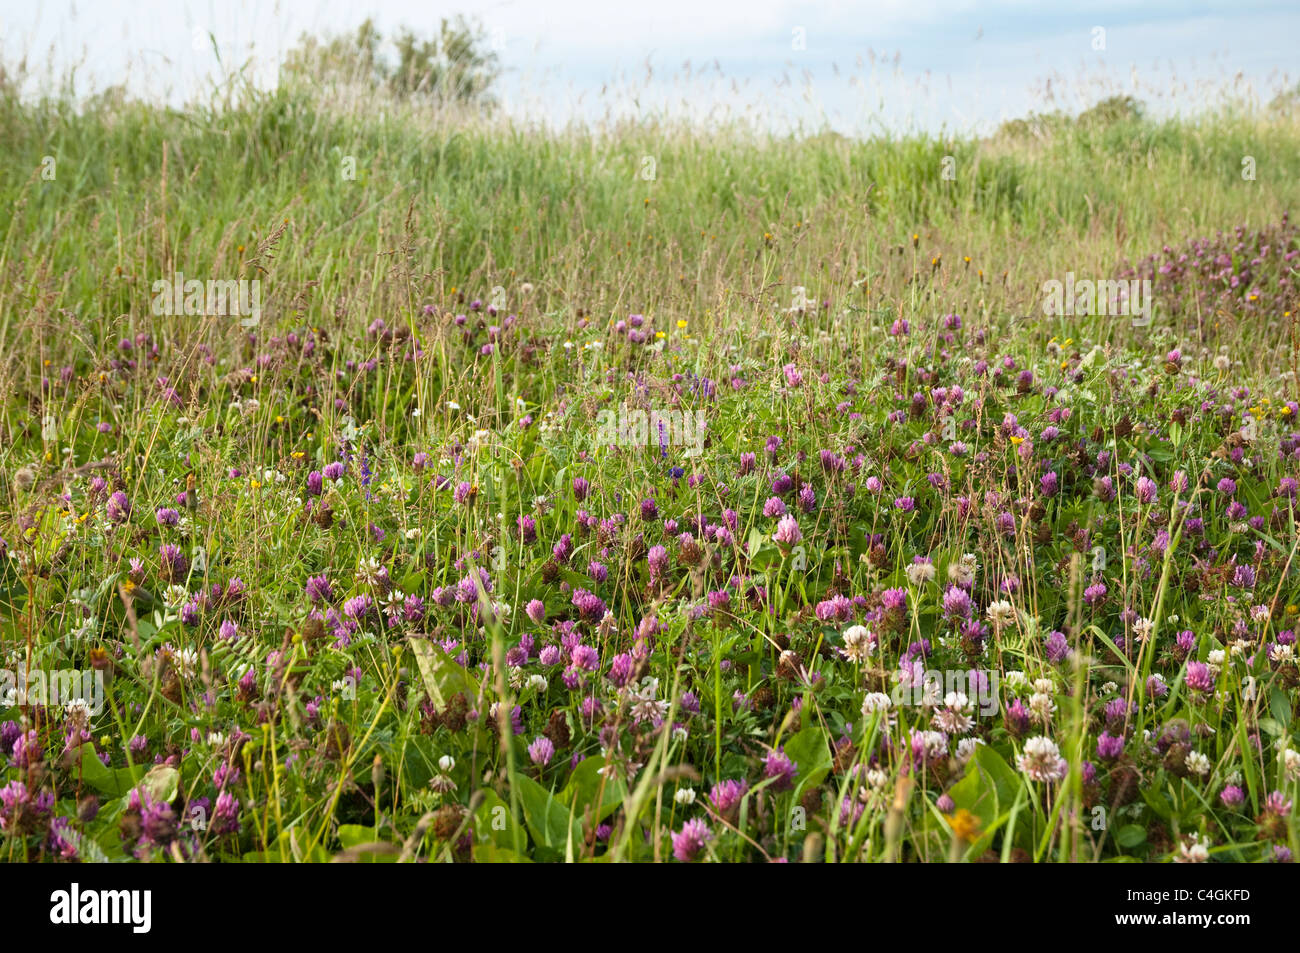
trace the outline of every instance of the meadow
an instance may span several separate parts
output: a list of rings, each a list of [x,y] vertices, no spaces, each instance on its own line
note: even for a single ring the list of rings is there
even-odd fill
[[[238,83],[187,111],[104,94],[26,98],[0,77],[0,649],[0,858],[10,861],[1290,862],[1298,844],[1296,495],[1300,482],[1297,292],[1300,119],[1292,102],[1157,121],[1120,100],[1075,117],[1029,117],[986,137],[773,135],[737,124],[704,130],[657,118],[556,131],[412,101],[344,97],[300,83],[261,93]],[[1044,285],[1069,280],[1150,282],[1146,313],[1124,295],[1045,314]]]

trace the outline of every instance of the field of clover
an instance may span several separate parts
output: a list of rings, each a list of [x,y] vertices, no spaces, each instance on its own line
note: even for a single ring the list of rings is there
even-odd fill
[[[1281,212],[1201,226],[1152,210],[1119,255],[1106,235],[1095,255],[1111,275],[1151,280],[1157,319],[1043,317],[1037,289],[1083,251],[1000,243],[942,217],[951,196],[906,217],[909,143],[874,167],[890,222],[866,234],[861,211],[835,205],[836,143],[696,155],[707,176],[727,154],[752,185],[785,176],[816,208],[801,216],[744,196],[703,226],[704,199],[665,175],[657,191],[578,157],[593,144],[456,138],[430,167],[480,191],[457,207],[436,177],[426,205],[402,198],[372,228],[365,207],[334,207],[311,171],[341,133],[298,112],[303,143],[248,156],[228,138],[145,112],[66,119],[148,198],[107,216],[111,170],[32,186],[8,176],[15,217],[0,252],[3,491],[0,495],[0,859],[37,861],[1289,861],[1300,846],[1293,804],[1300,790],[1297,525],[1300,445],[1295,375],[1298,231]],[[263,280],[261,321],[152,312],[149,283],[186,269]],[[1033,166],[1097,153],[1067,140],[1045,158],[990,160],[965,201],[1046,230],[1045,206],[1086,215],[1073,198],[1031,207],[989,182],[1081,182]],[[579,195],[515,226],[493,197],[529,174],[551,190],[562,149],[587,173]],[[184,217],[215,167],[248,171],[206,217]],[[10,105],[0,115],[21,154],[41,155],[40,122]],[[276,98],[228,120],[280,137],[285,105]],[[1210,212],[1236,207],[1231,175],[1204,200]],[[1209,160],[1189,132],[1185,170]],[[1153,126],[1153,149],[1184,134]],[[1105,181],[1129,183],[1120,158]]]

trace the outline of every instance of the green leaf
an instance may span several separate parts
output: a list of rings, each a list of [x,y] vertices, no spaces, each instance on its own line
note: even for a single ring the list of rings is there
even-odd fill
[[[563,850],[567,841],[569,813],[559,799],[536,781],[524,775],[517,775],[516,786],[528,828],[536,844]]]
[[[1115,833],[1115,839],[1118,845],[1124,848],[1133,848],[1145,842],[1147,837],[1146,830],[1139,824],[1130,824],[1119,828]]]
[[[82,745],[81,768],[81,779],[101,793],[113,797],[123,797],[137,784],[144,773],[144,767],[113,769],[105,766],[96,755],[92,744],[86,743]]]
[[[789,739],[783,746],[786,757],[795,762],[797,767],[795,795],[796,799],[806,790],[820,784],[829,772],[833,763],[826,736],[816,725],[810,725]]]
[[[508,850],[514,846],[512,833],[510,827],[513,822],[508,805],[493,790],[485,789],[481,802],[475,811],[474,830],[476,839],[486,838],[488,842],[500,848]]]
[[[1289,726],[1292,717],[1291,704],[1285,692],[1280,688],[1275,687],[1272,691],[1270,697],[1270,709],[1274,717],[1284,731]]]
[[[612,813],[628,796],[626,784],[621,780],[608,780],[599,774],[606,762],[603,757],[588,757],[581,762],[571,775],[569,781],[557,797],[563,804],[569,806],[576,823],[581,821],[588,806],[593,805],[598,793],[602,791],[599,809],[593,808],[593,823],[599,823]]]
[[[476,844],[473,849],[473,856],[476,863],[532,863],[532,860],[509,849],[498,846],[493,843]]]

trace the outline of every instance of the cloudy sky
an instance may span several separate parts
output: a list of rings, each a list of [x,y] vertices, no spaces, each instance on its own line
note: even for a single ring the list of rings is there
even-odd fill
[[[1198,105],[1226,89],[1263,98],[1297,81],[1294,52],[1300,39],[1300,5],[1293,0],[1157,0],[1139,3],[1028,3],[1015,0],[886,0],[803,3],[774,0],[539,0],[392,0],[385,2],[298,0],[258,3],[247,0],[94,0],[41,2],[0,0],[0,48],[7,63],[25,54],[38,71],[76,66],[79,92],[125,82],[133,91],[182,103],[234,68],[244,68],[262,84],[273,83],[278,59],[303,34],[349,31],[370,15],[384,32],[403,25],[433,33],[441,17],[464,13],[480,22],[506,70],[499,93],[511,114],[555,123],[613,113],[667,112],[693,116],[746,115],[776,127],[831,128],[850,134],[911,127],[931,130],[981,128],[1044,106],[1079,109],[1112,92],[1137,93],[1160,112]]]

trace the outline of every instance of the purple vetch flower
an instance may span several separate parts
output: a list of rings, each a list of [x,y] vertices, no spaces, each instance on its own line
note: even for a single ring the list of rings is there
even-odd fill
[[[772,790],[778,792],[790,790],[793,786],[798,764],[784,755],[784,748],[768,751],[764,759],[763,765],[765,778],[774,779],[771,786]]]
[[[326,575],[321,575],[308,578],[305,588],[305,593],[312,603],[328,603],[333,601],[333,589]]]
[[[573,495],[576,500],[581,501],[586,499],[590,490],[590,483],[584,477],[575,477],[572,482]]]
[[[657,581],[667,570],[669,561],[668,551],[663,545],[654,545],[647,551],[647,560],[649,567],[651,582]]]
[[[1190,661],[1187,665],[1187,670],[1185,678],[1185,682],[1189,690],[1201,694],[1207,694],[1213,691],[1215,683],[1215,678],[1208,665],[1198,661]]]
[[[517,526],[520,537],[527,546],[537,541],[536,522],[531,516],[523,515],[517,518]]]
[[[172,544],[163,544],[159,549],[161,571],[164,577],[170,581],[175,581],[184,576],[188,569],[188,562],[178,547]]]
[[[551,761],[555,753],[554,745],[550,739],[540,735],[528,747],[528,754],[532,763],[544,767]]]
[[[1113,736],[1106,732],[1102,732],[1098,737],[1097,744],[1098,757],[1104,761],[1116,760],[1122,753],[1125,745],[1123,735]]]
[[[701,819],[691,819],[684,823],[681,831],[672,835],[673,855],[679,861],[685,863],[693,862],[702,850],[707,842],[712,839],[713,835],[706,822]]]
[[[577,589],[572,596],[572,604],[578,609],[581,620],[591,623],[600,622],[604,617],[607,610],[604,602],[594,594],[584,589]]]
[[[156,510],[156,519],[159,524],[164,526],[173,527],[179,524],[180,516],[177,510],[170,508],[164,507]]]
[[[599,669],[599,653],[595,648],[579,643],[572,648],[570,655],[570,662],[574,668],[593,672]]]
[[[358,623],[364,620],[372,606],[372,601],[369,595],[361,594],[344,602],[343,609],[344,616]]]
[[[1071,650],[1066,636],[1061,631],[1052,631],[1045,641],[1045,649],[1049,660],[1054,663],[1058,663],[1069,657]]]
[[[945,619],[967,620],[971,617],[972,609],[972,603],[969,593],[965,590],[955,585],[949,585],[944,594],[942,602]]]
[[[117,523],[125,522],[130,517],[131,505],[125,493],[121,491],[115,491],[108,499],[106,506],[106,515],[110,522]]]
[[[779,521],[778,526],[772,537],[777,543],[783,546],[792,546],[798,544],[802,539],[802,533],[795,518],[791,516],[785,516]]]
[[[240,803],[228,790],[222,790],[217,797],[210,828],[213,833],[217,835],[238,833],[240,829],[239,815]]]
[[[552,550],[553,555],[558,562],[562,563],[566,563],[571,555],[573,550],[572,536],[566,533],[562,535],[559,541],[553,545]]]
[[[1264,800],[1264,812],[1282,818],[1289,816],[1292,809],[1292,801],[1286,798],[1282,791],[1272,791]]]
[[[716,812],[730,819],[738,813],[740,804],[748,790],[748,783],[742,779],[728,779],[715,784],[708,795],[708,799]]]
[[[621,688],[626,686],[633,677],[635,670],[635,661],[630,654],[624,653],[615,656],[611,661],[607,677],[614,686]]]

